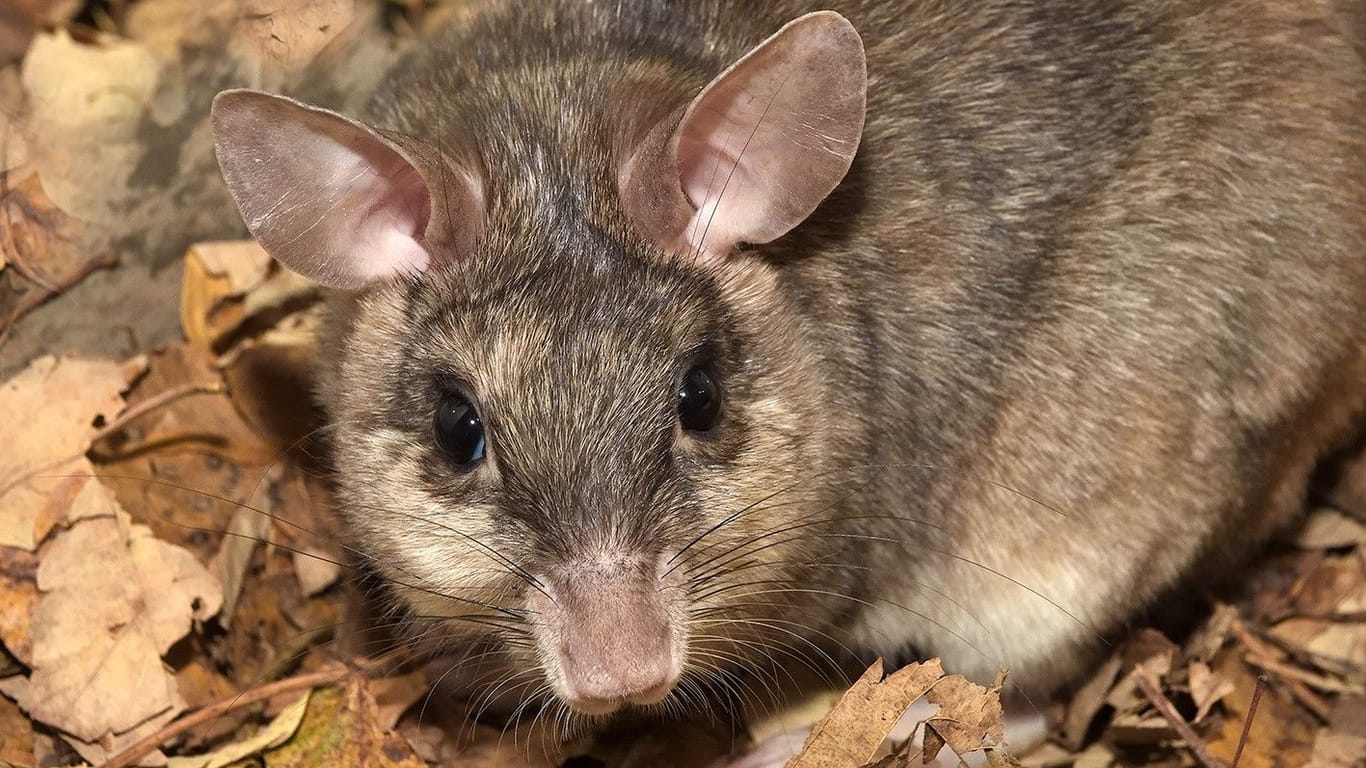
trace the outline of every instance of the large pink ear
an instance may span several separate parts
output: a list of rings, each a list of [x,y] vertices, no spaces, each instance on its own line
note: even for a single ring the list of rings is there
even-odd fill
[[[216,96],[210,113],[217,157],[224,178],[246,224],[263,248],[282,264],[326,286],[353,289],[404,275],[417,275],[431,266],[433,245],[441,244],[443,256],[458,256],[471,245],[483,218],[482,193],[474,175],[460,171],[429,145],[407,137],[384,135],[341,115],[283,97],[250,90],[227,90]]]
[[[740,242],[763,243],[776,239],[803,221],[844,178],[859,145],[865,117],[867,77],[865,55],[860,35],[842,15],[823,10],[793,20],[718,76],[697,96],[677,123],[664,122],[649,134],[622,169],[621,184],[624,205],[641,230],[667,248],[687,248],[706,256],[724,255]]]

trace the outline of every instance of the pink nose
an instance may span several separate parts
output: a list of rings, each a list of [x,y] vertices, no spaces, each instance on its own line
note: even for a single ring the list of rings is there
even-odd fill
[[[561,649],[561,666],[565,679],[567,703],[574,709],[591,714],[601,714],[613,711],[626,704],[648,705],[662,700],[670,693],[677,679],[672,652],[666,635],[661,642],[652,642],[645,638],[622,637],[623,642],[611,643],[595,648],[567,643]]]
[[[664,596],[652,570],[620,564],[595,564],[576,568],[574,573],[545,581],[553,600],[543,596],[532,597],[532,607],[545,623],[553,645],[544,649],[555,656],[563,688],[559,692],[571,708],[587,714],[605,714],[628,704],[647,705],[661,701],[672,691],[682,669]]]

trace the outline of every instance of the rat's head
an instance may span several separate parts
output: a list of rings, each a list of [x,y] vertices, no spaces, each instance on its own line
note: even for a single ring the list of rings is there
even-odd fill
[[[610,204],[548,212],[519,180],[498,178],[499,160],[368,127],[344,117],[272,95],[227,91],[214,102],[214,130],[223,174],[253,234],[278,261],[340,292],[323,394],[333,419],[339,494],[359,548],[388,580],[406,608],[447,645],[478,642],[525,666],[528,681],[583,713],[664,700],[685,675],[754,656],[766,643],[789,647],[800,625],[783,612],[807,602],[805,620],[832,609],[783,586],[836,545],[815,525],[831,500],[828,485],[818,482],[832,425],[819,370],[778,272],[758,251],[736,251],[736,244],[770,242],[800,223],[843,178],[857,146],[863,123],[865,75],[861,42],[845,19],[821,12],[788,24],[610,161]]]

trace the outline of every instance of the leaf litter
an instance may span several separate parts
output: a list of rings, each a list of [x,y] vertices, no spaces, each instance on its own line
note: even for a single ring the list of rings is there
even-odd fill
[[[1366,527],[1347,499],[1313,511],[1296,539],[1266,557],[1237,603],[1212,605],[1204,622],[1179,644],[1153,630],[1137,629],[1065,700],[1049,706],[1050,742],[1029,755],[1003,751],[999,692],[944,673],[934,659],[885,673],[879,661],[850,685],[748,723],[627,721],[596,737],[554,743],[531,722],[510,729],[476,720],[469,704],[431,694],[436,673],[383,647],[341,643],[359,584],[342,548],[312,430],[318,423],[308,395],[318,288],[271,263],[253,242],[229,239],[241,229],[214,173],[206,123],[208,97],[227,85],[287,88],[346,109],[426,23],[460,15],[472,2],[336,0],[130,0],[95,3],[24,0],[0,8],[0,418],[8,429],[0,476],[0,764],[228,766],[648,766],[716,764],[752,742],[808,733],[793,766],[911,766],[950,753],[994,765],[1063,766],[1364,766],[1366,751]],[[910,740],[896,726],[916,701],[930,706]],[[82,283],[104,269],[115,289]],[[98,290],[121,292],[90,302]]]

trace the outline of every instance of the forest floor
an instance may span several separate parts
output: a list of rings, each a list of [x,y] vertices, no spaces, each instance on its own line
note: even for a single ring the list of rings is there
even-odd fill
[[[1315,501],[1302,528],[1264,556],[1239,594],[1200,598],[1208,616],[1191,635],[1170,639],[1154,628],[1137,628],[1083,686],[1048,707],[1051,741],[1030,754],[1007,756],[1000,748],[998,693],[943,673],[933,660],[884,677],[879,665],[743,726],[723,719],[621,721],[601,735],[564,739],[531,718],[512,726],[478,717],[478,705],[431,694],[434,671],[401,653],[344,654],[338,641],[355,584],[309,435],[319,421],[308,394],[317,287],[275,266],[246,236],[217,175],[207,124],[207,105],[216,91],[235,84],[282,90],[333,108],[354,109],[389,63],[429,25],[464,12],[469,1],[267,0],[0,0],[0,435],[0,765],[365,766],[459,765],[474,768],[707,765],[770,735],[819,723],[795,766],[918,766],[920,749],[883,742],[897,713],[923,694],[940,707],[920,728],[931,747],[1033,766],[1366,767],[1366,525],[1325,501]]]

